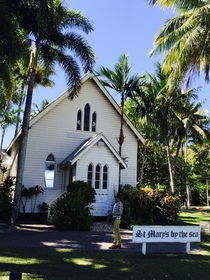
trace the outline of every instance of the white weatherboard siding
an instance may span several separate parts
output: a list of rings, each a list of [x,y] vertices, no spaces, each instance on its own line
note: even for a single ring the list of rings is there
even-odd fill
[[[128,167],[127,169],[123,169],[121,172],[121,183],[122,185],[127,184],[129,184],[135,187],[136,186],[137,174],[136,168],[137,168],[137,142],[136,138],[132,133],[131,135],[127,125],[125,125],[124,128],[124,134],[125,138],[124,142],[122,146],[122,157],[125,161]]]

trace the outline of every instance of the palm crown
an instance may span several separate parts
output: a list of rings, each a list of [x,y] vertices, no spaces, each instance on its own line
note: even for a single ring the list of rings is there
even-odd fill
[[[159,54],[165,52],[166,54],[163,63],[163,68],[167,71],[174,67],[174,69],[170,80],[175,77],[179,77],[182,73],[186,74],[188,83],[189,83],[192,76],[199,74],[203,72],[205,76],[205,80],[209,82],[209,72],[210,60],[209,56],[210,48],[210,40],[209,33],[210,23],[209,19],[210,5],[209,1],[198,0],[194,1],[186,0],[175,1],[169,0],[152,0],[148,2],[153,5],[159,5],[163,7],[173,7],[178,13],[178,15],[172,19],[168,21],[158,34],[154,42],[154,47],[150,54],[158,53]]]

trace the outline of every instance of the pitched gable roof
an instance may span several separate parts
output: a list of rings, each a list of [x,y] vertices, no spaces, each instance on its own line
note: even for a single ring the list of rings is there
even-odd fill
[[[119,163],[123,169],[127,169],[127,165],[124,161],[119,155],[118,153],[107,139],[102,133],[98,133],[100,134],[96,134],[82,142],[74,151],[70,154],[60,163],[57,165],[61,168],[65,167],[69,165],[72,165],[78,160],[86,153],[96,144],[99,143],[100,140],[102,140],[116,158]]]
[[[97,77],[92,73],[87,73],[81,80],[81,84],[85,83],[88,79],[92,80],[99,88],[103,93],[118,113],[121,114],[121,110],[118,104],[106,89],[101,83]],[[29,125],[30,127],[32,126],[45,115],[57,105],[66,98],[68,97],[70,92],[71,88],[67,90],[55,100],[46,108],[42,111],[30,121]],[[131,130],[132,130],[136,137],[139,141],[144,144],[144,140],[140,133],[137,130],[126,116],[127,115],[124,115],[124,119],[127,124]],[[16,140],[17,140],[21,133],[20,129],[16,137],[12,140],[7,149],[8,152],[12,146]]]

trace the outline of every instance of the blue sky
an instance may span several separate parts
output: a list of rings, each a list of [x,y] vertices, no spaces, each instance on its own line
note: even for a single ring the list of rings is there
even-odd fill
[[[65,0],[64,4],[69,8],[82,11],[92,22],[94,27],[94,31],[86,36],[89,43],[95,53],[97,58],[95,67],[96,71],[100,65],[110,68],[116,63],[120,55],[124,52],[129,56],[129,61],[132,66],[131,70],[131,74],[141,74],[146,71],[154,75],[154,63],[161,60],[156,56],[149,58],[149,51],[152,49],[155,36],[167,20],[175,15],[172,11],[156,7],[148,6],[147,0],[132,0],[128,1],[116,0]],[[47,89],[40,87],[34,91],[33,102],[39,106],[41,102],[45,98],[51,102],[63,93],[67,88],[64,74],[61,69],[56,68],[56,76],[51,76],[56,85],[51,89]],[[195,79],[193,87],[200,85],[204,88],[199,95],[200,99],[207,98],[204,107],[210,110],[210,104],[209,95],[210,85],[206,85],[202,79]],[[7,130],[4,142],[3,148],[7,147],[13,137],[14,130],[11,126]],[[116,95],[114,98],[118,98]]]

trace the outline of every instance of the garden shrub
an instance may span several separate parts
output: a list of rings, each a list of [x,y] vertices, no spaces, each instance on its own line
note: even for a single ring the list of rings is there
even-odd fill
[[[130,228],[131,229],[133,225],[148,224],[154,223],[153,222],[153,202],[151,198],[147,193],[140,189],[127,185],[123,186],[120,191],[122,195],[122,199],[124,207],[123,212],[122,226],[126,228]]]
[[[1,204],[0,211],[0,219],[5,220],[9,219],[11,218],[12,206],[12,186],[14,185],[14,181],[12,177],[8,176],[4,181],[2,186],[0,189],[0,206]]]
[[[176,221],[178,217],[181,207],[181,201],[179,197],[175,195],[167,193],[166,191],[153,190],[148,192],[152,199],[154,204],[154,223],[157,224],[167,224]]]
[[[91,204],[95,201],[95,190],[87,183],[83,181],[76,181],[72,183],[67,187],[67,192],[60,197],[51,205],[50,210],[50,217],[49,221],[55,226],[59,229],[66,230],[88,230],[92,225],[94,219],[90,212],[91,208]]]
[[[73,193],[72,194],[72,195],[76,194],[79,189],[81,189],[84,197],[85,203],[87,205],[89,205],[95,202],[95,193],[96,195],[95,189],[91,187],[89,183],[79,180],[78,180],[71,183],[67,186],[67,192]]]
[[[135,188],[129,185],[126,185],[122,187],[121,186],[120,190],[124,207],[122,223],[123,227],[131,229],[133,225],[154,224],[168,224],[173,222],[177,220],[181,207],[181,201],[179,197],[175,195],[170,194],[163,190],[155,190],[150,187],[141,188],[139,187]]]

